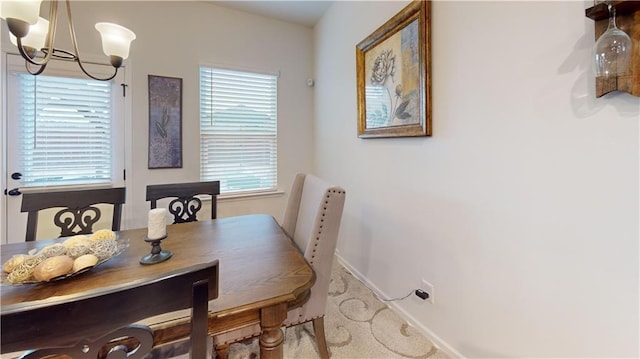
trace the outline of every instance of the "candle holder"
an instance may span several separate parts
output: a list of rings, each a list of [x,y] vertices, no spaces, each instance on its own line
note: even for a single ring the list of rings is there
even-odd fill
[[[149,239],[147,236],[144,241],[150,243],[152,247],[150,253],[140,259],[140,264],[150,265],[160,263],[167,260],[171,257],[173,253],[169,251],[162,250],[160,246],[161,241],[167,237],[167,235],[156,239]]]

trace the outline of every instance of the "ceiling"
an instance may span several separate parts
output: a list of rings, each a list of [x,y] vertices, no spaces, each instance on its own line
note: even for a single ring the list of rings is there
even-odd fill
[[[269,0],[255,1],[249,1],[239,0],[233,1],[211,0],[217,5],[255,14],[303,25],[312,28],[334,1],[322,0],[297,0],[273,1]]]

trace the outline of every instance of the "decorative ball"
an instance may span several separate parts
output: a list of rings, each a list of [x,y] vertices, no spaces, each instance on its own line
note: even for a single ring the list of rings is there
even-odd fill
[[[91,252],[99,258],[99,260],[104,260],[111,257],[116,251],[118,247],[115,239],[111,240],[98,240],[91,243],[89,247]]]
[[[73,247],[77,245],[81,245],[88,244],[90,240],[89,236],[83,235],[77,235],[70,237],[63,242],[63,245],[68,248]]]
[[[16,268],[22,264],[28,256],[24,254],[18,254],[20,255],[15,255],[4,263],[2,269],[3,267],[4,272],[9,273],[10,273]]]
[[[90,238],[93,240],[114,240],[116,239],[116,235],[114,231],[107,229],[101,229],[96,231],[92,234]]]
[[[92,254],[87,254],[80,256],[74,260],[72,268],[72,273],[75,273],[81,270],[92,267],[96,265],[98,261],[98,257]]]
[[[74,261],[71,257],[64,255],[51,257],[46,259],[36,266],[33,272],[34,278],[39,281],[47,282],[54,278],[67,274],[71,271]]]
[[[67,249],[63,244],[57,243],[56,244],[50,245],[43,248],[36,254],[46,258],[63,255],[66,254]]]

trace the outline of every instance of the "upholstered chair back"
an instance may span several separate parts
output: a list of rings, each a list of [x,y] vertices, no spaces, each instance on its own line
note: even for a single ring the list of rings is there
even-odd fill
[[[330,280],[330,276],[345,199],[345,190],[338,186],[332,185],[317,177],[307,174],[298,174],[294,180],[288,200],[281,226],[285,232],[294,242],[314,271],[316,279],[310,291],[310,299],[301,306],[290,309],[283,325],[288,327],[312,321],[319,353],[322,359],[328,359],[329,355],[324,330],[324,318]],[[261,334],[261,327],[256,324],[251,326],[219,334],[213,336],[213,343],[218,358],[224,359],[228,358],[229,345]]]
[[[285,212],[282,226],[286,233],[291,236],[296,245],[303,253],[305,258],[313,268],[316,275],[316,280],[311,290],[311,297],[303,306],[289,311],[287,319],[284,324],[288,326],[308,321],[324,315],[328,292],[331,271],[345,199],[345,190],[338,186],[332,185],[317,177],[309,174],[298,174],[295,179]]]

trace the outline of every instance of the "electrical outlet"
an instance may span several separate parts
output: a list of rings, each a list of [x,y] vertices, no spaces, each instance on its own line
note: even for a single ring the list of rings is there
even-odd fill
[[[430,283],[423,279],[422,282],[421,288],[424,292],[428,293],[428,296],[427,301],[433,304],[434,302],[434,286]]]

